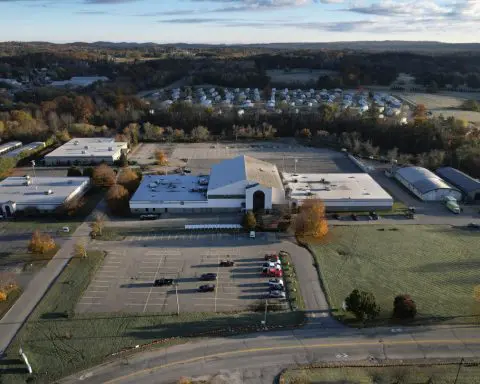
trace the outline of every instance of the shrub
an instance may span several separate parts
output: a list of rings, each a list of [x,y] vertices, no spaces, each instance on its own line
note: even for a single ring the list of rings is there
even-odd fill
[[[39,254],[43,254],[56,248],[55,242],[51,236],[45,233],[41,233],[41,232],[37,230],[33,234],[29,244],[28,249],[31,252]]]
[[[257,222],[254,214],[250,211],[246,212],[243,218],[242,225],[246,230],[254,230],[257,224]]]
[[[393,317],[400,319],[413,319],[417,313],[416,304],[409,294],[404,294],[403,295],[399,295],[395,297],[393,307]]]
[[[345,302],[347,311],[352,312],[356,318],[363,321],[373,319],[379,315],[380,311],[380,307],[376,303],[375,298],[373,294],[369,292],[360,291],[356,289],[351,292],[351,294],[345,298]]]

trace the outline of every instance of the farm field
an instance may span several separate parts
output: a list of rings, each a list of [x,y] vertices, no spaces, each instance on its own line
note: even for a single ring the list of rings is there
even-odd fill
[[[432,382],[440,384],[449,384],[455,382],[458,384],[468,384],[477,383],[480,376],[480,366],[462,366],[457,381],[455,379],[458,369],[458,365],[453,364],[451,365],[415,366],[393,367],[355,367],[323,368],[296,370],[289,370],[282,374],[285,384],[330,383],[360,383],[364,384],[385,383],[397,383],[412,384]]]
[[[479,98],[477,96],[469,94],[467,95],[460,94],[456,95],[451,93],[446,95],[438,94],[416,93],[404,93],[399,95],[406,100],[418,104],[424,104],[435,116],[439,116],[441,114],[445,117],[453,116],[458,119],[462,119],[474,123],[480,123],[480,112],[465,111],[458,109],[464,101],[470,98]]]
[[[336,73],[335,71],[327,70],[293,69],[287,73],[283,70],[267,70],[266,73],[270,77],[272,82],[289,83],[301,83],[313,81],[317,81],[320,76],[325,75],[331,75]]]
[[[480,305],[478,271],[480,264],[480,232],[463,229],[455,229],[449,226],[423,226],[419,225],[389,226],[377,225],[373,226],[338,226],[333,228],[324,243],[311,246],[318,262],[321,276],[332,306],[338,309],[337,315],[348,321],[353,319],[340,309],[345,298],[354,288],[372,292],[381,308],[379,320],[384,322],[390,318],[392,310],[394,297],[399,294],[410,294],[417,304],[419,322],[430,320],[456,320],[462,322],[478,322],[480,315]]]

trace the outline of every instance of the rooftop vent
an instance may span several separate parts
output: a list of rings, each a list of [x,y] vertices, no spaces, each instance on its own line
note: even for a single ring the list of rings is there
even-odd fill
[[[26,180],[29,180],[30,178],[30,176],[28,175],[26,175],[24,176]]]
[[[108,147],[109,152],[110,151],[113,151],[113,147]]]
[[[75,142],[74,140],[74,145],[78,145],[79,143],[80,142],[76,140]]]
[[[31,185],[31,180],[27,179],[23,184],[24,186],[28,186]]]
[[[85,144],[84,149],[89,149],[89,147],[90,146],[86,145]]]
[[[81,153],[83,154],[86,154],[86,151],[84,150],[83,149]]]
[[[52,195],[53,194],[53,190],[50,189],[44,192],[46,196],[47,195]]]

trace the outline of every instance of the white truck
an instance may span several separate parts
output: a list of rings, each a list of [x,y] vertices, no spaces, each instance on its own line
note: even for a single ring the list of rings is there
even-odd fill
[[[461,211],[460,207],[457,201],[454,197],[450,196],[446,196],[444,200],[445,202],[446,207],[452,212],[456,214],[459,214]]]

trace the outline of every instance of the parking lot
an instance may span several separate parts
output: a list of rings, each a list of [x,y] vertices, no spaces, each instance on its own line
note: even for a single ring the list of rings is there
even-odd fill
[[[247,143],[243,142],[233,143],[198,143],[187,144],[183,143],[175,144],[154,144],[148,143],[144,144],[131,156],[131,160],[136,161],[140,164],[151,164],[155,163],[154,154],[157,149],[164,150],[172,166],[186,165],[196,174],[209,173],[211,166],[223,160],[241,155],[251,156],[277,165],[279,171],[309,173],[351,173],[360,172],[359,168],[350,161],[343,153],[321,148],[305,147],[294,142],[267,141],[261,142]]]
[[[268,293],[268,278],[260,276],[265,253],[273,253],[294,245],[277,239],[276,233],[261,234],[255,239],[251,239],[245,234],[221,233],[217,234],[203,233],[175,234],[158,234],[143,235],[127,237],[124,241],[114,243],[94,242],[92,247],[108,251],[108,255],[76,307],[77,312],[161,312],[165,313],[188,312],[224,312],[245,310],[266,297]],[[172,278],[176,284],[169,286],[153,287],[154,279]],[[215,283],[217,288],[212,292],[198,292],[199,285]],[[206,273],[217,273],[217,281],[200,281],[200,276]],[[220,267],[219,262],[227,258],[234,261],[235,265],[231,267]]]

